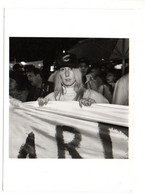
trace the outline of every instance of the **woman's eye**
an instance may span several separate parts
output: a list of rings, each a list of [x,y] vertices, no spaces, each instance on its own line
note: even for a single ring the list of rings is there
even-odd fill
[[[64,71],[64,68],[60,68],[60,71]]]

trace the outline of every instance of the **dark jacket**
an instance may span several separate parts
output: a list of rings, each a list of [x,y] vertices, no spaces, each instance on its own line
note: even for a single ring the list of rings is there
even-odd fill
[[[51,82],[45,82],[47,83],[42,83],[42,84],[41,88],[32,87],[30,88],[28,96],[26,101],[35,101],[40,97],[44,97],[50,93],[54,91],[54,84]]]

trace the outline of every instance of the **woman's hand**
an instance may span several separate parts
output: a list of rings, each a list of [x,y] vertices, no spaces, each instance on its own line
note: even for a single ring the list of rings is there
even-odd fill
[[[38,101],[38,105],[41,106],[46,105],[47,104],[49,100],[45,98],[38,98],[37,101]]]
[[[96,103],[94,99],[88,98],[82,98],[79,102],[80,107],[82,108],[82,105],[86,106],[90,106],[94,103]]]

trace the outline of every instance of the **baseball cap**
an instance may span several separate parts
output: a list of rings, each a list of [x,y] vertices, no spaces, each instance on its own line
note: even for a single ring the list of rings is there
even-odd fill
[[[58,69],[62,67],[72,67],[76,68],[77,66],[77,58],[75,54],[70,53],[66,53],[64,54],[58,58],[57,62],[57,66],[56,69]]]

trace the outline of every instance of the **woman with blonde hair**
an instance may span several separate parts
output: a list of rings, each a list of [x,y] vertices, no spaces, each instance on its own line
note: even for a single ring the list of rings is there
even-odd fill
[[[66,53],[68,54],[63,54],[58,60],[58,67],[57,67],[59,70],[56,75],[55,80],[55,86],[54,91],[55,92],[51,93],[44,98],[39,98],[38,101],[39,106],[42,106],[48,103],[48,101],[79,101],[80,105],[80,106],[85,105],[85,106],[89,106],[93,103],[108,103],[108,100],[100,94],[94,91],[89,89],[85,89],[83,86],[82,77],[82,75],[80,71],[77,67],[77,59],[75,55],[70,53]]]

